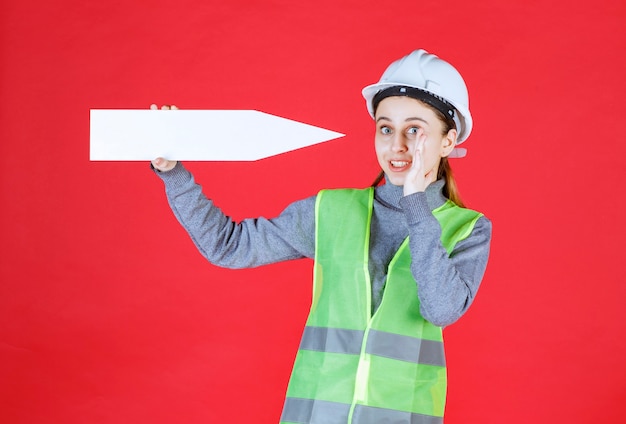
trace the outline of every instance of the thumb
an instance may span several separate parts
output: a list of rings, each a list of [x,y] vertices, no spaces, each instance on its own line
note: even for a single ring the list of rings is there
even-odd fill
[[[177,163],[177,161],[169,161],[163,158],[158,158],[152,160],[152,164],[154,168],[161,172],[165,172],[169,171],[175,167]]]

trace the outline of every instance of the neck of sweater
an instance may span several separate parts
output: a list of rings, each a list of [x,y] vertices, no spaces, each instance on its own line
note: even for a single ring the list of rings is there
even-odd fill
[[[400,211],[401,209],[399,203],[401,198],[404,196],[403,191],[403,187],[394,185],[386,181],[383,185],[376,187],[375,192],[376,199],[380,202],[393,209]],[[442,205],[447,200],[444,196],[442,191],[445,184],[445,180],[441,179],[430,184],[426,189],[424,193],[426,197],[427,203],[431,211]]]

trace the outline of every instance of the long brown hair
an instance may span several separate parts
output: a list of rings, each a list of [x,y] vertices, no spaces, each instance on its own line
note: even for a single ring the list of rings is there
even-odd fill
[[[440,162],[437,175],[438,179],[444,178],[445,182],[443,189],[444,196],[453,202],[458,206],[463,207],[465,206],[461,199],[457,184],[456,183],[451,166],[447,157],[443,157]]]
[[[444,179],[445,183],[443,189],[443,195],[458,206],[464,207],[464,203],[461,199],[457,184],[456,183],[451,166],[447,157],[442,157],[439,165],[437,179]],[[456,129],[456,126],[453,120],[435,108],[417,99],[415,99],[427,107],[433,110],[443,125],[442,135],[447,135],[451,129]],[[373,187],[378,186],[384,178],[384,171],[381,170],[371,185]]]

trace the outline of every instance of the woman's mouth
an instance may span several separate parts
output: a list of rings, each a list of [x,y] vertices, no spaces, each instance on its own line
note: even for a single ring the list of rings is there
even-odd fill
[[[398,172],[403,171],[408,168],[411,164],[411,162],[410,161],[400,160],[392,160],[388,162],[390,163],[390,169]]]

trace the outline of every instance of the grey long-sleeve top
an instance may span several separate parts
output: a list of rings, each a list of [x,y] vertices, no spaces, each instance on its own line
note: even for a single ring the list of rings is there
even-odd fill
[[[423,317],[437,326],[447,326],[459,319],[467,310],[475,297],[485,270],[489,253],[491,234],[491,222],[484,216],[479,218],[470,236],[459,242],[449,256],[440,241],[441,229],[432,211],[447,201],[442,193],[444,181],[433,182],[424,192],[403,196],[403,187],[385,184],[376,188],[371,226],[369,271],[372,283],[372,307],[374,312],[381,302],[389,263],[404,239],[408,236],[412,259],[411,271],[415,279]],[[188,233],[202,255],[214,265],[230,268],[244,268],[301,258],[315,258],[315,196],[291,203],[275,218],[250,218],[237,223],[226,215],[205,196],[191,174],[179,162],[172,171],[156,173],[164,182],[168,201],[176,217]]]

